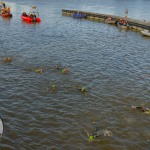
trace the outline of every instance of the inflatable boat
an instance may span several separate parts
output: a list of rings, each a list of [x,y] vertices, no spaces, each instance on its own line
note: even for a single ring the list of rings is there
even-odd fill
[[[42,20],[38,17],[39,15],[38,14],[34,12],[30,13],[29,14],[28,16],[25,12],[23,13],[22,13],[21,17],[23,21],[30,22],[39,22]]]
[[[12,17],[12,14],[10,13],[5,13],[0,15],[3,17]]]

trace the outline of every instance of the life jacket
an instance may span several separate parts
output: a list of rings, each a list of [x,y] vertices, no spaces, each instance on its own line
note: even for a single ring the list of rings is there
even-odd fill
[[[10,9],[9,7],[5,10],[9,13],[10,13]]]
[[[120,19],[119,23],[122,24],[123,24],[123,20]]]

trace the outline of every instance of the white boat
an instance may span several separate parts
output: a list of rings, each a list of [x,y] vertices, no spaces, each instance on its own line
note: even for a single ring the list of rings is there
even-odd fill
[[[146,36],[150,36],[150,30],[142,30],[141,33],[142,35]]]

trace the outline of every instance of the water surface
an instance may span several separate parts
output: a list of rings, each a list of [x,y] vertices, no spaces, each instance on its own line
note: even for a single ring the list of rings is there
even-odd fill
[[[120,30],[116,27],[101,23],[84,20],[77,20],[70,17],[61,16],[61,9],[75,9],[108,14],[120,15],[124,15],[124,9],[128,7],[129,13],[129,17],[141,20],[145,19],[150,21],[149,10],[150,2],[145,0],[122,1],[114,0],[108,0],[107,2],[100,0],[88,1],[90,0],[60,1],[59,0],[53,1],[27,1],[23,2],[17,0],[8,2],[12,9],[13,17],[11,20],[0,18],[0,58],[8,56],[13,58],[12,64],[0,63],[0,115],[4,122],[4,133],[1,142],[0,149],[5,149],[9,150],[18,149],[24,150],[37,149],[84,149],[88,150],[111,149],[150,149],[150,140],[149,125],[150,119],[149,115],[130,110],[132,105],[143,105],[149,107],[150,89],[150,39],[141,36],[141,34],[135,32]],[[22,22],[20,16],[23,11],[30,11],[30,6],[36,5],[39,11],[42,22],[39,24],[29,24]],[[106,139],[99,139],[102,141],[89,143],[85,130],[92,133],[96,126],[102,130],[106,129],[112,131],[114,137]],[[55,66],[66,67],[70,68],[70,74],[63,75],[60,71],[55,69]],[[77,90],[83,86],[86,87],[87,92],[83,94]],[[35,68],[43,68],[43,74],[36,74]],[[50,90],[52,85],[56,85],[56,90],[54,93]],[[91,124],[94,119],[96,125]]]

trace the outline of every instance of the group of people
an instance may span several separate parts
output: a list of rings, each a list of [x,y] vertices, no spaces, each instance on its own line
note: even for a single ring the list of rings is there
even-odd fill
[[[89,139],[87,140],[90,142],[96,141],[100,141],[101,140],[96,139],[100,137],[101,138],[108,138],[113,136],[111,135],[113,135],[111,131],[107,130],[97,130],[96,128],[92,134],[88,134],[90,133],[86,131],[87,134]],[[149,114],[150,114],[150,109],[146,107],[142,106],[133,106],[132,105],[131,110],[137,110],[144,113]],[[67,73],[71,70],[67,67],[64,68],[56,66],[55,69],[59,71],[61,71],[62,74]],[[8,63],[12,62],[12,58],[10,57],[6,57],[2,58],[2,61],[6,63]],[[43,69],[37,69],[34,71],[41,74],[43,73]],[[54,85],[52,85],[51,90],[53,92],[57,91],[56,90],[56,86]],[[83,87],[78,90],[81,92],[86,92],[86,91],[85,87]],[[94,124],[95,124],[95,122],[91,122]]]
[[[22,15],[26,17],[36,18],[36,15],[32,13],[31,12],[28,16],[25,11],[24,13],[23,11]]]
[[[128,26],[128,22],[129,21],[120,19],[119,21],[119,25],[121,25]]]
[[[96,139],[99,137],[103,138],[108,137],[112,137],[112,135],[113,135],[111,131],[107,130],[97,130],[97,129],[94,131],[95,132],[90,135],[89,132],[86,131],[87,135],[89,138],[89,142],[96,141],[101,141]],[[132,105],[131,110],[137,110],[146,114],[150,114],[150,109],[146,107],[142,106],[133,106]],[[95,122],[92,123],[95,124]]]
[[[3,14],[10,13],[10,7],[6,7],[5,3],[3,2],[2,3],[1,13]]]

